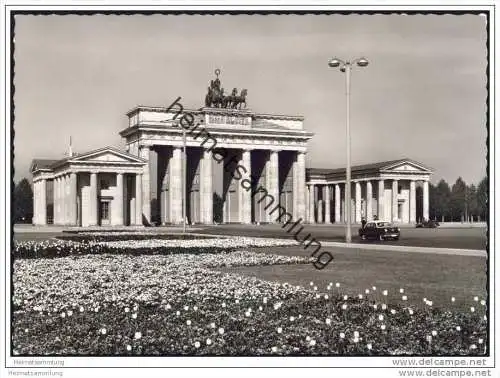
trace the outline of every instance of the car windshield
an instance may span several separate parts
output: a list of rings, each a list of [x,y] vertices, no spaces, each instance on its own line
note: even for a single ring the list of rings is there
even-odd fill
[[[390,222],[377,222],[377,227],[390,227],[392,226]]]

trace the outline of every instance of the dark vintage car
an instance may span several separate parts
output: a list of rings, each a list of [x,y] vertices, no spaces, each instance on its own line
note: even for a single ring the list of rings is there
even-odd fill
[[[390,239],[398,240],[400,236],[400,229],[389,222],[379,221],[372,221],[367,223],[364,227],[360,228],[358,232],[362,240],[373,239],[383,240]]]
[[[430,221],[426,221],[418,223],[417,222],[416,228],[435,228],[439,226],[439,224],[437,221],[429,220]]]

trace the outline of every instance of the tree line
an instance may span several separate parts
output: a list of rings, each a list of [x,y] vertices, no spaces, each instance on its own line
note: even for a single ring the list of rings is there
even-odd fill
[[[457,221],[466,222],[483,221],[487,220],[488,214],[488,178],[484,177],[476,188],[475,184],[467,185],[460,176],[451,187],[443,178],[435,185],[429,183],[429,215],[430,219],[444,222],[447,221]]]

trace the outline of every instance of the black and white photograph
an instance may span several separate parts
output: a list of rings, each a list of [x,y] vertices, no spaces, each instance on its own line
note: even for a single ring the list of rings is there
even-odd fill
[[[91,2],[43,4],[2,1],[4,25],[4,175],[4,291],[2,376],[108,376],[128,367],[125,376],[157,376],[193,374],[282,374],[265,368],[307,368],[289,374],[315,374],[351,377],[453,376],[496,377],[495,362],[494,84],[494,6],[351,6],[347,4],[277,6],[233,4],[121,4]]]

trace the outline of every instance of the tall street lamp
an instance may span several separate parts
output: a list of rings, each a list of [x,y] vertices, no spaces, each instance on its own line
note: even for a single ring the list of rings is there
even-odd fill
[[[350,79],[352,67],[356,65],[360,67],[366,67],[369,63],[366,58],[361,57],[352,61],[346,61],[336,58],[330,59],[328,63],[329,67],[334,68],[340,67],[340,71],[346,74],[346,148],[347,152],[346,175],[346,187],[345,191],[346,203],[346,242],[350,243],[352,239],[351,234],[351,167],[350,144]]]

